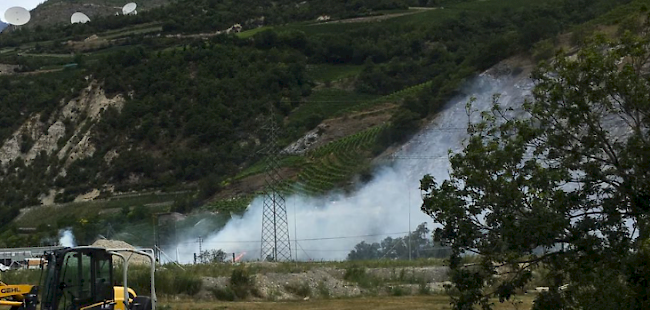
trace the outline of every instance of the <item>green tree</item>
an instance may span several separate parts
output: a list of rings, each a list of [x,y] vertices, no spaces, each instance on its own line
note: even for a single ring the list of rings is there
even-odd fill
[[[598,37],[581,51],[573,61],[560,54],[552,65],[541,65],[533,76],[536,81],[533,101],[524,104],[525,117],[507,118],[508,112],[495,105],[493,113],[484,113],[482,122],[470,125],[468,144],[464,150],[450,159],[453,169],[449,180],[439,183],[430,176],[425,176],[420,183],[425,195],[422,209],[442,226],[433,235],[453,247],[450,265],[455,289],[452,298],[454,309],[492,308],[488,298],[496,296],[503,300],[508,299],[531,279],[531,270],[542,263],[549,271],[548,279],[550,291],[537,297],[534,309],[646,309],[650,306],[647,285],[650,275],[647,264],[650,223],[650,84],[645,66],[650,52],[647,38],[639,38],[628,34],[615,44]],[[472,267],[463,266],[460,258],[468,253],[476,253],[480,262]],[[493,277],[500,266],[510,266],[509,276]]]
[[[213,263],[221,263],[225,262],[228,258],[226,253],[223,250],[219,249],[217,250],[207,250],[202,252],[198,255],[198,259],[200,263],[206,264]]]
[[[367,243],[363,240],[361,243],[357,244],[353,250],[348,254],[347,259],[350,260],[360,260],[377,259],[381,257],[380,247],[379,243]]]
[[[133,221],[146,220],[150,218],[151,218],[151,211],[147,206],[141,205],[137,205],[139,206],[134,207],[132,211],[127,215],[128,220]]]
[[[431,258],[443,258],[449,256],[449,248],[442,247],[432,241],[430,231],[427,227],[426,223],[422,223],[408,236],[397,238],[386,237],[381,243],[367,243],[363,241],[357,244],[353,250],[347,255],[347,260],[353,260],[388,259]],[[409,256],[409,249],[411,253]]]

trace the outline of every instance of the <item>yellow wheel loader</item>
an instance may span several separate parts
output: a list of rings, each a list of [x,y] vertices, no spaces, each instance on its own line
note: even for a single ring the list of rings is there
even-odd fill
[[[153,253],[146,251],[140,251],[129,249],[108,249],[92,247],[74,247],[61,249],[45,253],[40,286],[26,285],[8,285],[0,282],[0,310],[8,306],[12,310],[82,310],[89,309],[134,310],[155,310],[156,299],[154,278],[155,264]],[[128,263],[133,254],[143,255],[149,258],[151,265],[151,297],[137,296],[134,290],[128,289]],[[122,286],[114,286],[113,263],[115,256],[122,260],[123,280]]]

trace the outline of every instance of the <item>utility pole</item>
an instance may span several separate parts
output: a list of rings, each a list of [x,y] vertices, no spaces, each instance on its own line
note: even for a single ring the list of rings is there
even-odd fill
[[[297,229],[297,219],[296,202],[294,198],[294,238],[295,256],[294,258],[297,265],[298,257],[298,248]]]
[[[204,260],[204,258],[202,248],[203,237],[198,237],[197,240],[199,247],[199,252],[197,256],[197,253],[194,253],[194,264],[198,263],[202,264]]]
[[[411,240],[411,211],[410,213],[411,205],[411,196],[410,185],[408,188],[408,224],[409,228],[408,243],[409,261],[413,260],[412,259]]]
[[[156,261],[159,261],[160,255],[158,251],[158,243],[156,231],[157,221],[157,216],[155,213],[152,217],[153,225],[153,241],[154,259],[155,257]]]

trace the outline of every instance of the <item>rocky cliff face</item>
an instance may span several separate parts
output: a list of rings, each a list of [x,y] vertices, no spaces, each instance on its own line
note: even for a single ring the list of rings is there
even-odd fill
[[[27,167],[39,155],[44,153],[50,156],[54,153],[59,160],[59,166],[55,167],[51,166],[47,169],[57,169],[59,175],[65,175],[67,167],[74,161],[92,156],[97,148],[91,138],[94,126],[101,119],[103,112],[111,106],[121,111],[125,99],[119,95],[112,98],[108,98],[101,87],[95,82],[90,82],[88,87],[82,90],[79,96],[67,102],[62,102],[55,113],[52,113],[49,119],[43,119],[40,113],[33,115],[0,146],[0,166],[5,167],[9,164],[21,159]]]

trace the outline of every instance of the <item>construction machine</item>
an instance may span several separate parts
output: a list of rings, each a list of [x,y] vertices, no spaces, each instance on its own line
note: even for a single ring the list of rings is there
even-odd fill
[[[100,309],[123,310],[155,310],[156,299],[154,278],[155,268],[155,261],[152,251],[142,251],[130,249],[109,249],[93,247],[76,247],[61,249],[45,253],[42,265],[41,286],[25,285],[8,285],[0,282],[0,310],[5,306],[9,306],[11,310],[83,310]],[[144,255],[149,258],[151,265],[151,297],[137,296],[134,290],[128,287],[128,271],[129,261],[134,254]],[[122,261],[122,269],[123,273],[122,286],[117,286],[115,281],[113,263],[115,258]]]

